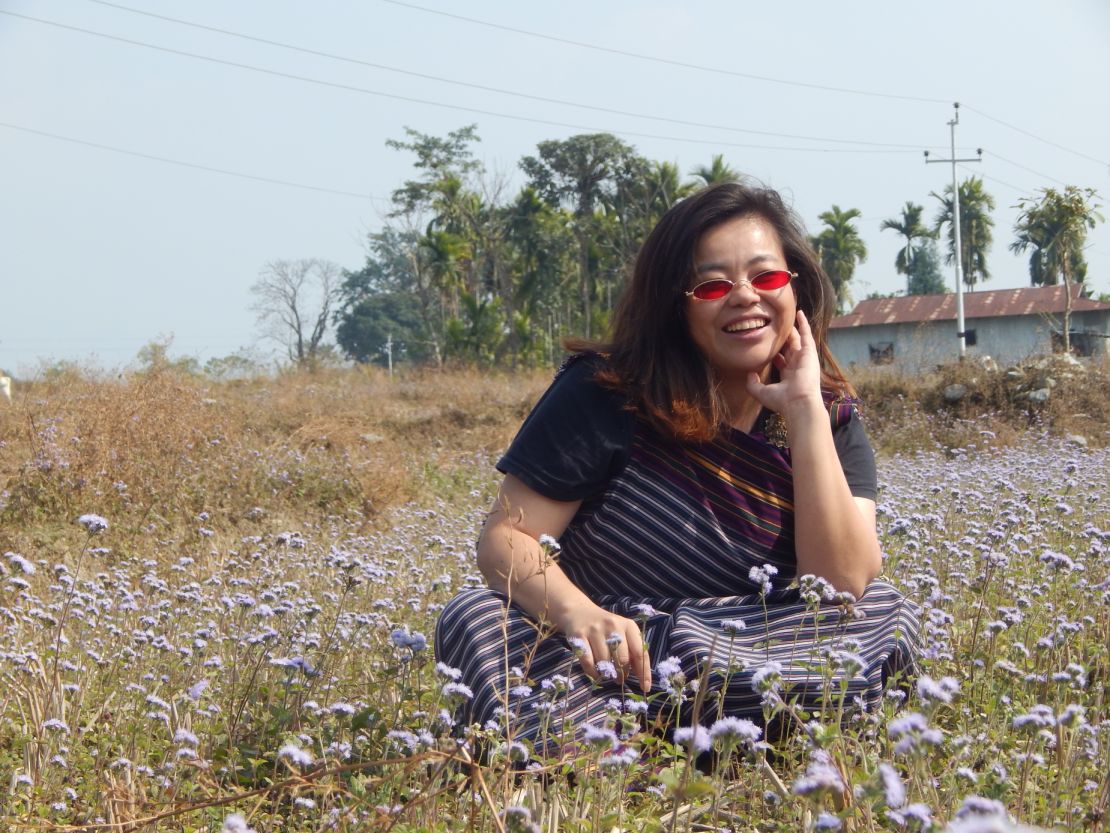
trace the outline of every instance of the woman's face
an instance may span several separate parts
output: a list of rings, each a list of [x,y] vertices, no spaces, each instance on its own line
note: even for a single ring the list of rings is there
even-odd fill
[[[760,216],[750,215],[731,219],[705,232],[694,250],[695,274],[686,290],[708,280],[722,278],[735,282],[731,291],[718,300],[700,300],[691,296],[686,297],[686,318],[691,337],[721,380],[744,382],[748,372],[765,373],[775,355],[779,353],[795,325],[797,308],[795,292],[792,283],[766,292],[754,289],[748,281],[763,272],[788,269],[781,242],[773,226]]]

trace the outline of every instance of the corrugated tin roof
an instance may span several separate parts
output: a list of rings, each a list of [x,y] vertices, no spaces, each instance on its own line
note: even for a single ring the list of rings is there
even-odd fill
[[[940,295],[922,295],[865,300],[858,303],[850,314],[833,318],[830,328],[840,328],[887,324],[948,320],[956,320],[956,295],[952,293]],[[964,293],[964,319],[1027,315],[1043,313],[1063,313],[1065,308],[1064,285],[1057,285]],[[1110,303],[1078,297],[1083,286],[1072,283],[1072,311],[1110,310]]]

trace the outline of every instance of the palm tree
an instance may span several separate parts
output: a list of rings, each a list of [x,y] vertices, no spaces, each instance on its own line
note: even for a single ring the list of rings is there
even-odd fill
[[[858,209],[841,210],[836,204],[831,209],[819,215],[819,220],[827,226],[811,240],[823,267],[831,280],[837,296],[838,314],[843,314],[851,301],[849,286],[857,264],[865,261],[867,257],[867,248],[852,221],[862,215]]]
[[[740,179],[740,173],[726,164],[722,153],[713,156],[710,166],[697,166],[689,172],[691,176],[701,179],[705,186],[710,186],[723,183],[734,182]]]
[[[524,157],[519,163],[533,188],[553,206],[568,205],[574,217],[573,229],[578,245],[578,275],[580,282],[584,336],[591,337],[593,279],[591,273],[590,253],[596,209],[613,190],[615,177],[635,153],[633,148],[609,133],[575,135],[563,140],[549,140],[538,143],[538,157]]]
[[[989,280],[991,276],[987,267],[986,260],[992,241],[993,219],[989,216],[995,207],[994,198],[984,191],[982,179],[972,177],[959,185],[960,228],[961,244],[961,269],[965,285],[971,290],[978,282]],[[951,185],[944,189],[943,195],[931,191],[931,196],[940,201],[941,207],[934,221],[934,232],[938,232],[947,225],[947,249],[945,263],[952,264],[955,260],[955,239],[953,218],[954,210]]]
[[[1015,253],[1022,253],[1032,246],[1033,250],[1030,259],[1030,275],[1032,284],[1055,285],[1061,276],[1065,285],[1065,306],[1063,334],[1065,352],[1070,352],[1071,282],[1076,279],[1081,282],[1085,279],[1087,268],[1083,253],[1087,232],[1103,219],[1094,200],[1099,196],[1094,189],[1068,185],[1061,191],[1051,188],[1042,189],[1040,199],[1024,198],[1017,202],[1021,212],[1014,226],[1016,238],[1009,248]]]
[[[905,239],[905,246],[900,249],[895,261],[895,268],[898,273],[907,275],[907,295],[911,294],[909,283],[911,275],[911,265],[916,250],[914,241],[924,241],[933,239],[936,235],[922,223],[923,206],[907,201],[902,210],[902,218],[892,218],[883,221],[879,230],[894,230]]]

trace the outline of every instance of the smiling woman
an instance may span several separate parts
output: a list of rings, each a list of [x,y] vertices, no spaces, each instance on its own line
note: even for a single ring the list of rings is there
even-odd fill
[[[477,558],[490,589],[465,590],[448,605],[438,623],[436,649],[441,660],[457,669],[473,694],[469,718],[547,749],[575,740],[582,725],[606,719],[604,703],[634,681],[646,697],[621,720],[690,727],[710,702],[718,715],[760,721],[795,698],[806,709],[821,709],[831,691],[873,709],[892,679],[913,669],[917,640],[917,608],[877,576],[882,565],[875,525],[875,458],[852,402],[853,391],[829,352],[824,339],[835,298],[799,223],[775,192],[734,183],[706,189],[671,208],[644,243],[615,317],[612,337],[605,343],[580,342],[497,466],[506,476],[479,541]],[[697,697],[684,697],[685,681],[702,680]]]

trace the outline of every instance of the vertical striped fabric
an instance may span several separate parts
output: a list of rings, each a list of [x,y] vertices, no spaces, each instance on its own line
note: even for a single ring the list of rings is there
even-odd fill
[[[708,444],[685,445],[665,440],[644,423],[637,424],[628,464],[600,496],[586,501],[562,537],[559,562],[565,573],[599,605],[642,622],[654,667],[665,657],[676,657],[687,680],[703,679],[704,697],[713,712],[762,721],[761,695],[753,689],[752,675],[771,661],[781,664],[785,699],[798,698],[805,706],[816,707],[829,687],[838,694],[843,685],[850,701],[874,708],[894,673],[912,669],[918,641],[918,609],[888,583],[876,579],[851,609],[829,605],[807,606],[789,585],[795,576],[790,452],[770,445],[761,434],[735,431]],[[564,638],[532,620],[499,593],[478,588],[462,590],[446,607],[437,624],[435,644],[438,659],[462,671],[462,680],[475,694],[465,718],[543,746],[564,742],[582,724],[601,721],[608,699],[623,696],[618,685],[595,685],[580,672]],[[694,699],[688,696],[676,715],[676,702],[667,696],[667,682],[655,673],[646,717],[676,717],[689,726]],[[768,563],[778,569],[771,593],[764,599],[748,570]],[[828,655],[842,649],[858,656],[840,677],[830,682]],[[832,406],[834,426],[850,416],[850,405]],[[724,631],[722,622],[740,619],[747,627]],[[645,616],[641,604],[654,609]]]

